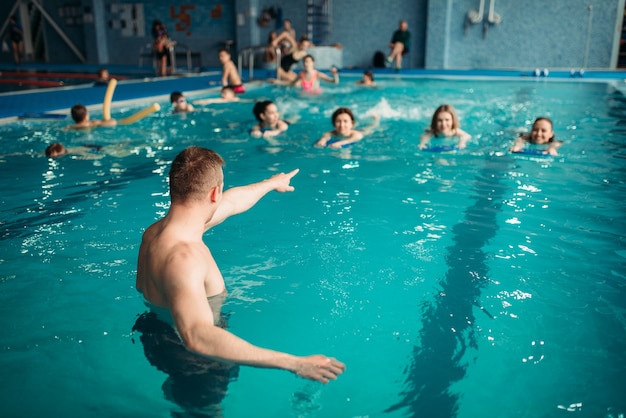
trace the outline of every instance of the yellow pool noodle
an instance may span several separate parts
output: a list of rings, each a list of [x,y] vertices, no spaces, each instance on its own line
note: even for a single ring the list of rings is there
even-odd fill
[[[103,120],[111,120],[111,105],[113,94],[117,84],[117,79],[111,79],[108,84],[103,103]]]
[[[155,112],[160,110],[160,105],[157,103],[153,103],[152,105],[126,118],[120,120],[117,124],[130,124],[135,122]]]

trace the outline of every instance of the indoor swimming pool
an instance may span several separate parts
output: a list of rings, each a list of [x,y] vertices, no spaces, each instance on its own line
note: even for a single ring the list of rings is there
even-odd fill
[[[374,88],[356,86],[356,76],[343,76],[340,85],[323,84],[321,95],[303,96],[297,89],[260,83],[250,87],[240,102],[197,106],[195,113],[173,114],[168,102],[160,102],[161,110],[133,124],[81,132],[65,130],[68,120],[24,120],[0,125],[2,185],[0,280],[1,321],[0,362],[5,380],[0,400],[1,416],[268,417],[623,417],[626,413],[626,218],[626,100],[612,81],[587,82],[578,80],[405,78],[393,75],[379,78]],[[137,252],[144,229],[165,214],[169,205],[167,174],[175,155],[190,144],[211,148],[224,157],[225,188],[252,183],[299,167],[294,193],[270,193],[248,212],[232,218],[208,232],[204,239],[221,269],[230,294],[223,309],[230,331],[256,345],[300,355],[323,353],[345,362],[347,372],[327,385],[305,381],[288,372],[244,367],[225,385],[225,394],[218,406],[206,401],[202,380],[158,370],[147,357],[138,334],[130,332],[138,316],[147,310],[135,286]],[[454,153],[423,152],[416,146],[435,109],[444,102],[455,106],[463,129],[473,136],[466,149]],[[338,150],[311,146],[332,127],[330,116],[339,106],[351,107],[360,128],[368,124],[372,115],[380,116],[380,127],[352,147]],[[557,156],[515,155],[508,152],[514,138],[540,116],[551,117],[557,138],[565,142]],[[270,98],[290,124],[288,131],[270,140],[250,137],[253,101]],[[44,158],[43,151],[52,141],[71,146],[97,146],[85,157]],[[149,105],[150,101],[114,108],[113,117],[123,118]],[[103,117],[97,108],[91,118]]]

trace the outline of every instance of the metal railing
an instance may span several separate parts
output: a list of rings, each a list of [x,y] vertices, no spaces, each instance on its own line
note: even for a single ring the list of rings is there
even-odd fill
[[[191,51],[191,49],[185,44],[176,43],[168,48],[168,52],[170,57],[172,72],[177,72],[177,65],[176,59],[178,54],[185,56],[186,60],[187,71],[191,71],[193,67],[193,62],[192,57],[196,55],[199,59],[199,53]],[[153,43],[147,43],[141,47],[139,51],[139,67],[143,66],[143,62],[144,58],[152,60],[154,69],[156,66],[156,55],[153,49]]]
[[[240,76],[243,76],[243,66],[246,65],[248,66],[248,80],[253,80],[255,55],[259,52],[265,52],[269,45],[259,45],[246,48],[240,51],[238,57],[238,69]],[[279,71],[282,53],[279,47],[275,47],[276,61],[276,78],[279,79]]]

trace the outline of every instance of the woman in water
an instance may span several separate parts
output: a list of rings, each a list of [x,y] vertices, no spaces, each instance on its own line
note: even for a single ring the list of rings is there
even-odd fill
[[[372,115],[374,120],[372,124],[368,126],[361,131],[354,129],[355,121],[352,111],[348,108],[342,107],[336,110],[332,115],[332,123],[335,129],[324,134],[315,144],[315,146],[323,147],[327,146],[331,148],[342,148],[357,142],[361,140],[365,135],[370,134],[373,129],[379,125],[379,119],[378,115]]]
[[[259,123],[253,127],[250,133],[255,137],[260,137],[269,138],[277,135],[287,130],[289,125],[286,121],[281,120],[276,106],[271,100],[264,100],[256,103],[253,108],[253,114]]]
[[[430,127],[420,137],[419,149],[424,149],[428,148],[431,138],[448,138],[455,139],[456,143],[454,147],[458,149],[462,149],[466,147],[466,143],[470,140],[471,136],[466,132],[460,129],[460,124],[454,108],[451,105],[445,104],[437,108],[432,117]]]
[[[530,134],[523,135],[516,139],[509,152],[517,153],[522,152],[527,144],[538,145],[543,146],[541,150],[535,150],[542,154],[558,155],[557,149],[562,146],[563,142],[555,139],[555,135],[553,131],[553,123],[548,117],[538,117],[533,124]]]

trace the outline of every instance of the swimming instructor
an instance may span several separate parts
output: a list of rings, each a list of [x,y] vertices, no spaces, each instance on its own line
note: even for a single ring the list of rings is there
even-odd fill
[[[288,370],[303,378],[326,383],[337,378],[345,369],[345,365],[337,360],[323,355],[314,355],[302,357],[254,346],[217,325],[216,313],[209,302],[226,293],[225,284],[221,273],[209,249],[203,242],[203,233],[231,216],[247,211],[270,191],[291,192],[295,188],[289,182],[300,170],[277,174],[266,180],[245,186],[231,188],[224,192],[223,170],[224,160],[215,152],[204,148],[192,146],[187,148],[177,155],[173,162],[169,173],[171,205],[165,217],[150,226],[144,233],[139,251],[136,284],[137,290],[143,294],[146,303],[161,320],[172,324],[188,350],[211,358],[249,366]]]

